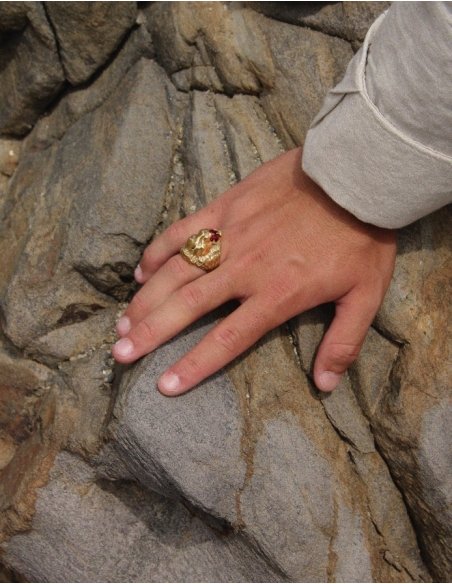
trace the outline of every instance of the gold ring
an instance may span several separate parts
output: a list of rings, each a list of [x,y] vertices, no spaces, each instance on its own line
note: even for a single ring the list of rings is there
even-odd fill
[[[221,253],[221,239],[222,235],[221,231],[213,229],[201,229],[198,233],[189,237],[185,245],[180,250],[182,257],[190,263],[206,271],[210,271],[219,266]]]

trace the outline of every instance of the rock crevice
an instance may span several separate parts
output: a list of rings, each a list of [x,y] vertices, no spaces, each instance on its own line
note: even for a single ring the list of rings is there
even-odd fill
[[[442,210],[401,231],[395,276],[360,356],[334,395],[319,397],[310,376],[316,349],[332,317],[331,306],[322,306],[292,319],[193,391],[171,400],[155,390],[158,377],[236,305],[232,303],[217,310],[129,368],[114,364],[110,352],[116,319],[136,289],[132,274],[145,246],[172,222],[199,209],[282,151],[300,144],[328,89],[338,82],[373,19],[388,3],[167,2],[67,3],[0,3],[0,315],[0,548],[5,566],[30,581],[361,581],[414,582],[450,578],[450,444],[445,291],[450,280],[450,209]]]

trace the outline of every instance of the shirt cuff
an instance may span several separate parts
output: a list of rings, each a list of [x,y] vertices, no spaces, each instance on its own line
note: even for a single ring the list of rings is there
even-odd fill
[[[452,199],[452,158],[418,142],[402,132],[381,113],[369,97],[365,83],[367,54],[373,38],[385,16],[383,13],[372,25],[360,50],[350,62],[343,80],[328,94],[306,137],[302,162],[303,169],[334,201],[364,222],[386,228],[400,228],[449,203]]]

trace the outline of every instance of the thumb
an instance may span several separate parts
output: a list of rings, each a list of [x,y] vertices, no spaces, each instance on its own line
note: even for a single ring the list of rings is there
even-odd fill
[[[316,357],[314,367],[314,381],[319,390],[327,392],[334,390],[339,383],[343,374],[358,356],[366,335],[380,304],[375,298],[362,290],[355,289],[336,303],[335,316],[320,345]]]

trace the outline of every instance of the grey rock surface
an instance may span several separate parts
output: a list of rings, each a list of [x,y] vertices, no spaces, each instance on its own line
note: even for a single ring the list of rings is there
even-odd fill
[[[32,4],[31,2],[21,1],[13,1],[9,2],[2,2],[0,5],[0,34],[2,33],[21,30],[26,26],[28,20],[27,16]]]
[[[293,3],[271,2],[247,2],[247,6],[255,9],[266,15],[281,21],[321,31],[329,35],[349,41],[357,41],[362,42],[369,27],[380,14],[390,6],[390,2],[324,2],[320,5],[315,2],[299,2]]]
[[[6,567],[29,581],[440,581],[450,578],[450,376],[445,321],[450,277],[450,211],[445,209],[401,231],[395,276],[360,356],[335,394],[320,397],[312,385],[312,366],[317,347],[334,314],[331,306],[323,306],[297,317],[266,336],[240,359],[177,400],[163,397],[156,388],[157,377],[235,306],[221,308],[131,367],[115,366],[111,356],[115,320],[136,290],[132,274],[146,244],[176,219],[195,211],[284,150],[301,142],[327,90],[338,81],[371,20],[387,3],[148,3],[29,4],[4,8],[9,33],[0,35],[0,70],[1,132],[27,137],[0,139],[0,548]]]
[[[319,454],[318,450],[291,416],[282,416],[277,420],[268,421],[256,445],[253,462],[254,472],[241,494],[241,513],[250,533],[267,555],[275,560],[284,572],[290,575],[291,580],[308,579],[312,581],[325,581],[327,577],[329,558],[328,550],[333,529],[334,503],[333,485],[334,479],[331,467]]]
[[[245,479],[245,463],[241,458],[241,434],[240,405],[233,385],[227,377],[221,374],[203,383],[199,391],[188,393],[181,399],[169,399],[161,395],[155,387],[158,376],[201,338],[209,327],[209,322],[184,335],[175,342],[168,343],[156,354],[151,354],[123,380],[121,392],[114,412],[115,422],[111,425],[112,439],[123,463],[142,484],[163,494],[182,497],[203,511],[231,524],[237,523],[237,494]]]
[[[64,79],[64,73],[58,55],[57,45],[43,7],[40,2],[30,2],[30,8],[27,12],[28,22],[23,31],[9,35],[3,40],[0,55],[0,102],[2,106],[0,110],[0,134],[23,135],[29,131],[37,120],[39,116],[63,87]]]
[[[129,31],[136,20],[137,10],[135,2],[101,2],[45,2],[46,10],[55,32],[62,64],[66,79],[73,85],[77,85],[87,81],[109,58]]]
[[[274,86],[262,94],[262,104],[271,122],[287,148],[291,148],[301,144],[313,118],[320,108],[328,89],[338,83],[345,71],[347,65],[353,54],[349,43],[341,39],[318,32],[264,18],[255,16],[269,43],[275,66],[275,77]],[[295,93],[294,87],[299,88]]]
[[[157,58],[168,73],[173,74],[195,66],[194,88],[196,88],[196,68],[200,66],[208,69],[210,75],[204,77],[204,84],[211,88],[231,94],[236,92],[251,93],[259,93],[262,89],[273,85],[274,77],[273,57],[263,34],[257,25],[251,12],[234,9],[233,3],[229,4],[213,2],[204,6],[200,3],[184,3],[176,5],[161,2],[152,4],[145,12],[149,28],[155,40]],[[254,38],[252,44],[246,41],[250,38]],[[216,75],[211,75],[212,67]]]
[[[151,492],[145,492],[132,483],[117,483],[96,480],[91,467],[78,458],[63,452],[58,456],[48,485],[39,491],[33,532],[29,535],[16,535],[5,547],[6,560],[14,564],[29,581],[61,581],[84,582],[89,581],[122,582],[181,582],[216,581],[239,582],[282,581],[265,564],[263,560],[249,552],[240,537],[234,534],[224,535],[216,533],[182,505]]]
[[[76,323],[113,304],[112,296],[121,299],[126,295],[142,248],[158,224],[170,174],[170,165],[173,154],[175,122],[171,122],[172,94],[162,70],[155,64],[143,59],[126,76],[122,84],[98,110],[88,113],[70,127],[62,139],[45,150],[28,150],[16,172],[10,192],[10,221],[14,222],[24,205],[33,208],[32,230],[24,226],[20,234],[21,246],[11,247],[5,239],[5,261],[16,262],[15,273],[10,281],[2,303],[7,315],[5,329],[9,337],[19,346],[27,346],[31,340],[46,334],[53,328]],[[32,188],[26,189],[30,168],[35,169]],[[16,226],[16,240],[21,229]]]
[[[142,24],[132,30],[115,58],[105,66],[91,82],[88,86],[79,86],[64,94],[52,110],[45,116],[39,119],[32,133],[27,137],[29,147],[33,149],[43,149],[47,147],[53,142],[60,139],[68,129],[72,125],[85,114],[95,110],[106,100],[120,83],[132,66],[143,57],[149,58],[153,57],[152,41],[148,32]]]

